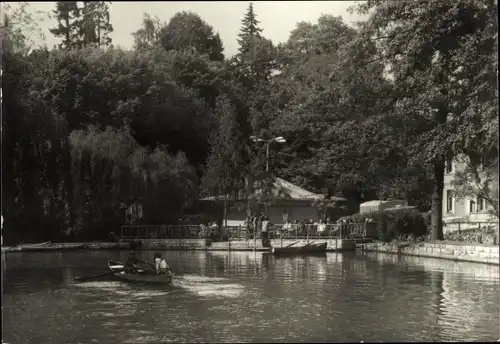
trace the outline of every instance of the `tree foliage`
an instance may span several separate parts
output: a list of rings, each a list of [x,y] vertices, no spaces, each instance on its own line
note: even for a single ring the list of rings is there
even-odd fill
[[[272,42],[261,35],[262,30],[259,26],[259,22],[254,11],[252,2],[249,7],[242,21],[242,26],[238,38],[239,47],[238,52],[230,61],[230,66],[234,77],[246,91],[253,91],[261,85],[270,79],[272,74],[276,67],[276,63],[277,51]]]
[[[108,35],[114,30],[110,22],[109,7],[110,2],[98,1],[85,1],[81,2],[71,1],[57,1],[56,8],[53,12],[58,22],[58,26],[49,30],[54,36],[62,38],[62,43],[58,46],[65,49],[74,48],[81,48],[89,46],[106,46],[111,44],[111,39]]]
[[[319,193],[329,197],[340,195],[357,202],[375,199],[401,198],[425,211],[432,207],[433,239],[442,239],[440,214],[445,160],[453,156],[467,156],[469,168],[456,178],[457,194],[482,197],[499,212],[494,170],[480,168],[481,163],[490,165],[498,159],[497,23],[495,2],[486,0],[367,1],[356,8],[369,19],[352,28],[339,17],[324,14],[314,23],[299,22],[287,41],[277,46],[263,36],[252,3],[242,22],[238,54],[225,61],[221,39],[212,27],[193,12],[176,13],[167,24],[145,13],[142,27],[133,33],[134,49],[101,48],[111,43],[108,36],[112,29],[107,2],[57,2],[55,13],[59,25],[50,32],[63,40],[59,50],[31,49],[25,28],[37,31],[35,18],[24,6],[9,8],[1,26],[2,49],[2,178],[13,182],[3,184],[2,212],[5,218],[5,240],[56,240],[65,233],[76,233],[81,237],[96,238],[116,229],[125,221],[123,208],[140,202],[145,223],[173,223],[201,194],[218,195],[241,191],[248,197],[257,193],[259,202],[268,203],[273,199],[277,176]],[[251,134],[269,143],[273,137],[284,136],[287,143],[266,145],[250,141]]]
[[[56,9],[52,11],[58,23],[57,27],[53,28],[49,30],[53,35],[62,39],[62,41],[58,48],[68,48],[75,47],[77,39],[79,34],[77,24],[77,20],[80,16],[80,10],[76,1],[57,1],[56,4]]]
[[[370,17],[363,27],[361,35],[364,39],[377,42],[379,58],[388,64],[398,92],[394,110],[395,121],[399,121],[400,134],[412,139],[413,143],[408,145],[410,153],[414,160],[429,164],[433,183],[432,208],[432,239],[443,239],[442,226],[442,199],[445,161],[450,157],[470,150],[476,140],[481,141],[482,137],[476,133],[477,124],[465,130],[461,123],[490,122],[479,119],[491,117],[488,107],[492,105],[495,91],[492,87],[492,76],[485,71],[494,72],[495,68],[492,59],[495,53],[496,29],[496,20],[493,15],[497,6],[494,1],[468,0],[453,2],[433,0],[415,2],[407,1],[390,2],[372,0],[358,6],[361,13],[370,13]],[[482,85],[485,93],[478,97],[475,84]],[[471,97],[478,100],[486,98],[490,101],[474,101]],[[469,59],[474,55],[475,63]]]
[[[161,29],[166,24],[162,24],[158,17],[154,17],[144,12],[143,18],[142,27],[132,34],[134,38],[134,50],[141,50],[151,48],[155,46],[160,39]]]
[[[109,7],[110,2],[100,1],[83,1],[83,6],[81,9],[81,18],[77,21],[79,32],[80,41],[79,43],[81,47],[92,46],[106,46],[110,45],[112,40],[108,35],[113,32],[113,27],[110,22]]]
[[[168,24],[162,27],[159,35],[160,45],[167,50],[181,50],[194,48],[199,53],[203,55],[207,55],[210,60],[215,61],[221,61],[224,59],[222,42],[218,33],[214,33],[213,28],[200,18],[197,14],[190,12],[181,12],[174,15],[171,19]]]
[[[231,104],[227,97],[220,97],[217,102],[217,106],[215,110],[216,124],[215,130],[211,134],[210,141],[211,149],[209,157],[207,158],[206,169],[202,182],[202,187],[205,194],[209,196],[225,196],[234,192],[241,188],[241,182],[243,178],[243,173],[241,157],[239,150],[241,135],[236,118],[235,109]]]

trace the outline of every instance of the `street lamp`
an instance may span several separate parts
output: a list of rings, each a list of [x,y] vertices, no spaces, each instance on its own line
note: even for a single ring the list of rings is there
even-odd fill
[[[270,147],[271,143],[275,142],[280,143],[285,143],[286,141],[285,137],[279,136],[275,137],[269,140],[266,140],[258,137],[254,135],[253,135],[249,137],[253,142],[263,142],[266,146],[266,172],[268,172],[269,168],[269,159]],[[256,250],[256,229],[254,226],[254,231],[253,235],[254,239],[254,253]],[[248,210],[250,209],[250,205],[248,202],[247,208],[248,206]],[[267,208],[267,203],[266,205],[266,210]]]
[[[249,138],[254,142],[264,142],[266,146],[266,172],[268,172],[269,168],[269,159],[270,147],[271,143],[275,142],[280,143],[285,143],[286,139],[285,138],[281,136],[275,137],[269,140],[265,140],[261,138],[259,138],[254,135],[253,135]]]

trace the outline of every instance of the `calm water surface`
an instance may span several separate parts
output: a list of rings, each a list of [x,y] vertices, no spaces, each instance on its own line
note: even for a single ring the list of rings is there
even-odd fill
[[[176,275],[173,285],[166,287],[136,286],[106,278],[91,282],[75,283],[73,277],[104,272],[108,259],[125,260],[126,253],[108,252],[40,253],[8,253],[3,288],[3,338],[8,343],[148,343],[171,342],[305,342],[376,341],[414,341],[495,340],[499,339],[499,267],[422,258],[375,254],[329,254],[324,257],[303,257],[277,258],[251,252],[191,252],[172,251],[164,253]],[[154,252],[144,251],[141,258],[151,259]]]

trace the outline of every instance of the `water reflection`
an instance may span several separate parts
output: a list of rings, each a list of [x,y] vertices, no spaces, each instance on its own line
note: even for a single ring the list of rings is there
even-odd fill
[[[166,287],[136,286],[109,278],[81,283],[72,281],[75,276],[95,274],[106,269],[107,259],[125,260],[128,252],[79,252],[60,254],[7,254],[8,268],[4,292],[4,336],[7,342],[26,343],[76,343],[115,342],[132,343],[183,342],[282,342],[381,341],[498,340],[499,306],[499,268],[494,266],[410,257],[374,254],[329,254],[324,257],[276,257],[253,252],[184,252],[164,251],[164,255],[176,274],[172,285]],[[142,251],[141,259],[152,259],[154,252]]]
[[[481,324],[499,320],[499,307],[500,303],[499,286],[499,270],[498,266],[419,257],[399,256],[384,254],[368,254],[367,257],[379,264],[381,263],[387,267],[392,266],[397,267],[398,271],[403,271],[407,277],[404,282],[405,287],[411,284],[421,287],[424,295],[429,295],[433,302],[428,307],[427,316],[421,319],[427,323],[425,327],[432,328],[434,338],[441,340],[456,337],[466,341],[477,340],[478,335],[488,336],[486,332],[478,334]]]

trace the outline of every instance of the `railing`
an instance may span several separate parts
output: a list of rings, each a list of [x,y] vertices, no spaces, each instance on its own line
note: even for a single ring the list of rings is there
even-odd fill
[[[127,225],[121,227],[120,239],[188,239],[217,238],[226,237],[232,240],[242,240],[254,238],[254,229],[243,226],[222,227],[221,229],[197,225],[164,225],[160,226],[156,225]],[[312,238],[310,239],[353,238],[364,238],[370,235],[369,224],[363,223],[348,223],[346,224],[325,224],[321,225],[301,224],[274,224],[269,229],[269,238],[297,239]],[[261,231],[256,229],[255,234],[257,238],[261,238]]]
[[[444,221],[443,223],[444,231],[446,232],[463,231],[479,229],[479,230],[493,227],[498,226],[499,222],[489,221]]]
[[[126,225],[121,227],[120,239],[159,239],[182,238],[200,238],[200,226],[186,225],[159,225]]]
[[[277,230],[270,232],[272,237],[277,237],[295,239],[311,238],[315,239],[344,238],[365,238],[367,235],[367,224],[363,223],[347,223],[345,224],[325,224],[321,225],[309,224],[298,225],[294,224],[285,225],[281,224],[272,226]]]

